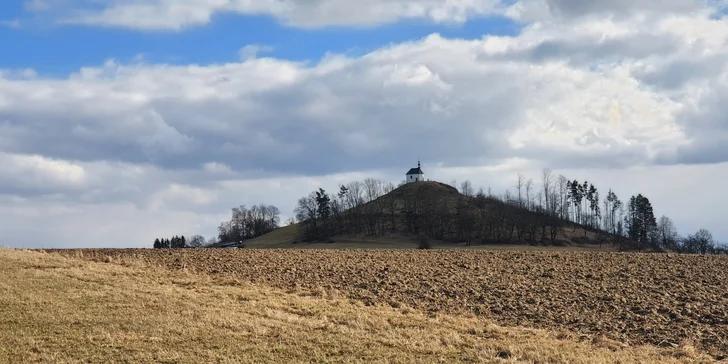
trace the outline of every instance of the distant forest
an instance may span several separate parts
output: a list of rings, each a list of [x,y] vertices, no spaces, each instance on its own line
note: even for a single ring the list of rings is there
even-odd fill
[[[697,254],[728,254],[726,245],[715,242],[710,232],[705,229],[683,236],[679,235],[673,221],[663,214],[657,219],[650,201],[644,194],[636,194],[622,201],[610,188],[605,192],[589,181],[571,180],[562,175],[554,176],[550,169],[544,168],[537,183],[519,173],[514,187],[498,195],[482,189],[475,190],[470,181],[452,181],[441,188],[407,188],[403,180],[399,185],[372,178],[341,185],[335,194],[319,189],[299,199],[292,218],[286,224],[300,223],[302,241],[322,241],[338,235],[388,236],[398,234],[414,235],[422,242],[432,239],[470,244],[505,243],[529,243],[558,244],[569,231],[576,233],[577,226],[584,234],[594,234],[599,244],[607,243],[618,245],[626,250],[651,251],[666,251]],[[275,206],[257,205],[250,208],[243,206],[233,208],[231,219],[220,224],[217,236],[206,240],[198,235],[190,239],[191,244],[173,246],[155,241],[155,247],[203,247],[222,242],[242,242],[265,234],[279,227],[280,211]]]

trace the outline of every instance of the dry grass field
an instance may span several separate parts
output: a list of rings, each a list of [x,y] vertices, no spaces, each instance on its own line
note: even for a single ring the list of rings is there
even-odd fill
[[[565,330],[550,331],[500,327],[482,318],[447,315],[432,317],[408,307],[367,306],[321,290],[287,291],[248,283],[243,279],[207,275],[184,270],[169,270],[150,264],[146,257],[105,258],[100,262],[40,252],[0,249],[0,363],[329,363],[371,362],[384,363],[669,363],[711,362],[692,347],[664,348],[623,345],[604,339],[578,343]]]
[[[716,359],[722,359],[728,352],[728,284],[728,261],[727,257],[655,254],[444,250],[341,250],[248,250],[244,249],[150,250],[64,250],[59,252],[70,257],[102,262],[106,260],[136,262],[192,277],[249,282],[256,286],[290,293],[313,292],[314,296],[347,299],[347,305],[364,306],[377,316],[380,310],[395,313],[407,312],[435,325],[444,318],[482,324],[490,322],[506,327],[524,327],[547,330],[568,342],[583,344],[598,341],[621,352],[638,344],[670,349],[695,347],[696,352],[709,354]]]

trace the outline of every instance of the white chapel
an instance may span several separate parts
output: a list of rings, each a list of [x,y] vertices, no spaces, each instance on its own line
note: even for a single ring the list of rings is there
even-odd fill
[[[418,160],[418,164],[417,168],[412,168],[407,172],[406,177],[406,183],[411,183],[420,181],[424,181],[424,173],[420,167],[420,163]]]

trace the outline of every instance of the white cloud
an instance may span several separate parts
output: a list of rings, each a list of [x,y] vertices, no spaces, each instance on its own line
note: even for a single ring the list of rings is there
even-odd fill
[[[0,20],[0,27],[5,27],[15,29],[17,29],[21,27],[21,23],[19,19],[15,19],[13,20]]]
[[[152,195],[148,205],[151,210],[158,211],[165,209],[173,209],[178,210],[188,208],[194,208],[198,206],[203,206],[210,205],[218,200],[217,192],[176,183],[172,184]]]
[[[711,217],[720,215],[712,201],[722,180],[709,177],[726,174],[728,132],[721,105],[728,95],[728,25],[697,2],[595,2],[571,7],[567,1],[524,1],[509,7],[510,16],[533,21],[516,37],[487,36],[479,40],[446,39],[438,35],[386,47],[357,58],[331,54],[316,64],[253,56],[261,49],[249,45],[240,62],[194,66],[113,62],[83,68],[65,78],[49,79],[24,69],[0,72],[0,184],[1,217],[0,235],[24,244],[58,235],[58,244],[93,245],[96,240],[144,246],[157,235],[204,232],[208,236],[233,205],[270,203],[289,215],[297,198],[320,186],[336,190],[336,184],[373,175],[397,182],[418,156],[423,159],[429,177],[444,181],[466,178],[500,192],[519,170],[534,171],[547,166],[572,178],[593,180],[600,188],[614,187],[624,199],[635,193],[646,193],[659,213],[669,214],[685,229],[705,227],[728,239],[728,232]],[[114,3],[102,13],[87,15],[129,26],[145,12],[159,12],[143,26],[175,28],[207,22],[216,11],[268,12],[290,23],[314,25],[345,23],[362,25],[412,16],[457,21],[473,14],[493,11],[493,2],[414,2],[360,3],[332,2],[257,4],[221,0],[217,2],[181,2]],[[43,230],[29,233],[28,226],[40,224],[51,216],[69,216]],[[89,237],[71,235],[72,227],[99,226]],[[125,231],[118,220],[126,213],[136,214]],[[690,189],[689,201],[673,195]],[[110,216],[111,222],[98,218],[97,214]]]
[[[404,19],[428,19],[438,23],[461,23],[474,16],[493,14],[501,11],[505,6],[497,0],[452,0],[443,2],[438,0],[381,0],[365,2],[332,0],[290,1],[265,0],[261,1],[237,0],[188,0],[183,2],[167,0],[154,0],[152,1],[110,1],[108,6],[100,10],[84,10],[82,14],[66,18],[64,22],[129,28],[145,30],[180,30],[184,28],[203,25],[209,23],[215,13],[235,13],[251,15],[270,15],[291,26],[310,28],[335,25],[369,26],[393,22]]]
[[[37,155],[23,155],[9,154],[0,152],[0,163],[3,167],[3,173],[0,173],[0,190],[5,189],[48,189],[54,192],[65,189],[78,189],[84,187],[87,177],[84,169],[82,166],[62,160],[56,160]]]
[[[24,4],[24,8],[28,11],[35,12],[40,12],[49,10],[53,7],[52,6],[51,2],[44,0],[26,0]]]
[[[657,2],[649,0],[598,0],[585,2],[577,0],[447,0],[379,0],[364,2],[348,0],[290,0],[286,1],[270,0],[255,1],[245,0],[189,0],[183,1],[161,0],[110,0],[100,4],[92,1],[73,0],[75,6],[71,12],[62,13],[60,22],[148,30],[179,31],[186,28],[202,26],[211,22],[215,14],[230,13],[271,16],[288,26],[311,28],[330,26],[344,26],[367,27],[411,19],[425,19],[436,23],[457,24],[482,16],[503,16],[525,22],[562,22],[574,19],[608,17],[619,19],[670,14],[720,13],[725,10],[727,2],[723,0],[672,0]]]

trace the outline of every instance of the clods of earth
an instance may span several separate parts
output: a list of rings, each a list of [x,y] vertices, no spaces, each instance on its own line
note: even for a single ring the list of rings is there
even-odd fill
[[[554,330],[565,329],[584,339],[602,336],[627,344],[676,345],[687,343],[718,358],[728,356],[728,256],[621,253],[483,251],[463,250],[297,250],[157,249],[86,249],[57,251],[64,254],[102,261],[136,258],[172,269],[187,269],[218,276],[231,276],[237,279],[284,289],[322,292],[361,301],[368,305],[379,304],[410,308],[428,312],[484,316],[503,326],[522,326]]]

